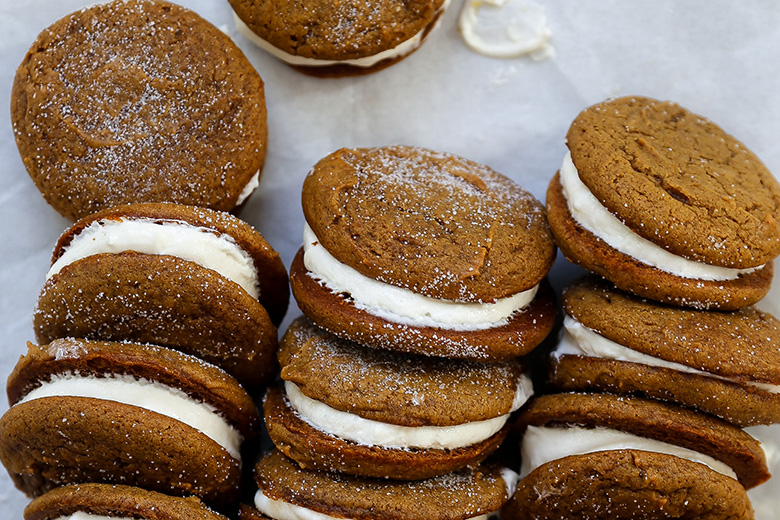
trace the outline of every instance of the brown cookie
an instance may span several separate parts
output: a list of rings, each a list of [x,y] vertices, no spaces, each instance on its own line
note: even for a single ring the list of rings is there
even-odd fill
[[[501,512],[503,520],[540,520],[554,518],[577,518],[583,520],[601,520],[607,518],[617,520],[664,520],[670,518],[692,520],[753,520],[753,510],[744,488],[735,480],[710,470],[702,465],[673,456],[630,449],[571,456],[544,464],[521,480],[514,495]]]
[[[565,289],[563,299],[564,309],[576,322],[566,319],[565,324],[572,329],[551,359],[550,381],[561,390],[599,390],[622,394],[633,393],[674,402],[719,416],[740,426],[780,423],[780,394],[771,388],[780,388],[780,322],[773,316],[751,307],[728,313],[676,308],[641,299],[616,289],[609,283],[594,277],[588,277]],[[617,344],[608,350],[593,350],[587,337],[593,333]],[[623,353],[610,349],[626,347]],[[633,351],[649,357],[634,357]]]
[[[131,202],[168,201],[230,211],[256,186],[265,159],[267,134],[263,81],[230,37],[192,11],[161,0],[110,1],[77,11],[44,30],[30,48],[16,74],[11,100],[14,135],[26,169],[47,201],[60,213],[74,220],[105,207]]]
[[[20,359],[7,383],[11,408],[0,420],[0,457],[18,488],[31,496],[38,496],[60,485],[89,482],[128,484],[177,495],[198,495],[208,503],[227,504],[238,498],[240,477],[242,440],[253,437],[258,420],[253,401],[238,383],[219,369],[192,357],[164,348],[126,343],[105,343],[66,339],[40,347],[30,344],[28,355]]]
[[[84,484],[67,486],[54,489],[32,501],[25,510],[24,520],[53,520],[77,513],[90,515],[128,517],[138,517],[150,520],[225,520],[225,517],[211,510],[195,497],[179,498],[130,486],[88,483]]]
[[[237,285],[211,270],[177,257],[124,252],[89,256],[66,266],[44,284],[36,306],[33,322],[37,340],[42,344],[64,336],[115,341],[131,341],[156,344],[177,349],[197,356],[222,368],[249,387],[256,387],[270,380],[276,372],[277,331],[263,306]]]
[[[512,483],[505,480],[510,475],[502,467],[494,465],[482,465],[478,469],[466,470],[420,481],[407,482],[350,476],[320,471],[303,470],[276,450],[263,455],[255,469],[259,495],[323,514],[360,520],[429,520],[433,518],[466,519],[497,511],[508,499]],[[256,497],[256,505],[264,505],[265,501]]]
[[[278,448],[305,468],[333,470],[357,475],[408,480],[422,479],[477,465],[498,447],[506,436],[509,414],[521,406],[533,391],[531,383],[517,360],[494,364],[407,355],[367,348],[338,338],[318,328],[303,317],[293,322],[283,338],[279,356],[285,385],[269,390],[264,403],[265,421],[270,437]]]
[[[773,278],[773,263],[768,263],[763,268],[732,280],[708,280],[686,279],[647,265],[615,249],[579,224],[571,215],[559,180],[560,174],[555,174],[547,192],[547,212],[552,233],[558,246],[566,259],[608,279],[623,290],[667,304],[703,309],[734,310],[754,304],[768,293]]]
[[[128,250],[152,254],[173,254],[175,244],[191,245],[190,256],[182,257],[202,264],[202,259],[227,258],[208,266],[230,279],[232,263],[222,269],[220,264],[232,260],[236,263],[244,263],[247,270],[251,271],[246,281],[233,279],[259,300],[268,312],[272,322],[278,326],[286,312],[289,299],[289,288],[286,270],[278,254],[252,226],[228,213],[190,206],[167,203],[144,203],[109,208],[83,218],[72,226],[61,235],[52,254],[52,265],[65,262],[59,258],[75,253],[74,244],[86,254],[117,252]],[[199,242],[190,235],[218,238],[221,242]],[[83,237],[93,244],[85,246],[78,240]],[[172,230],[167,234],[154,232],[168,228]],[[228,250],[232,245],[238,247],[236,251]],[[126,223],[130,223],[129,230],[122,226]],[[133,225],[147,225],[140,229]]]
[[[737,479],[747,489],[762,483],[770,477],[764,452],[759,442],[739,428],[714,417],[657,401],[606,394],[590,394],[568,393],[546,395],[533,398],[519,413],[515,425],[520,433],[530,426],[564,427],[572,425],[587,429],[610,429],[684,448],[710,457],[725,464],[736,474]]]
[[[628,97],[602,102],[583,111],[572,124],[566,137],[570,154],[548,190],[548,218],[557,242],[568,259],[608,278],[622,288],[643,296],[681,305],[733,309],[754,303],[767,292],[772,274],[761,268],[780,254],[780,184],[752,152],[713,123],[673,103],[638,97]]]
[[[305,315],[330,332],[370,346],[433,355],[488,360],[506,359],[527,353],[549,333],[555,318],[552,297],[542,283],[556,255],[540,204],[514,182],[482,165],[455,156],[417,148],[398,146],[384,148],[340,150],[320,161],[304,181],[302,202],[307,223],[302,258],[294,260],[291,270],[292,291]]]
[[[254,2],[247,0],[229,0],[236,14],[236,23],[240,32],[263,49],[304,73],[324,77],[337,77],[375,72],[396,63],[417,49],[437,25],[448,3],[446,0],[417,0],[401,4],[392,0],[381,0],[369,3],[327,4],[307,0],[300,2],[285,0]]]

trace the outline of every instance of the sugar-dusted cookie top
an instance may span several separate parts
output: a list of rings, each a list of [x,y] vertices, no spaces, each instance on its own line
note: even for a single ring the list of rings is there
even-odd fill
[[[533,196],[509,179],[485,166],[457,156],[414,147],[395,146],[382,148],[341,149],[318,162],[304,181],[302,200],[306,221],[327,251],[337,259],[366,276],[431,297],[450,300],[490,302],[531,288],[543,279],[554,261],[555,251],[542,206]]]
[[[227,210],[236,206],[243,191],[250,192],[265,159],[267,131],[263,81],[243,54],[227,35],[192,11],[161,0],[134,0],[103,3],[72,13],[40,33],[17,70],[12,92],[11,110],[15,137],[24,165],[45,198],[58,212],[74,220],[104,207],[133,202],[168,201]]]
[[[639,97],[625,97],[606,101],[589,107],[579,114],[567,132],[567,144],[581,180],[602,204],[634,232],[676,255],[713,265],[735,268],[748,268],[762,265],[780,254],[780,185],[755,154],[712,122],[674,103]]]

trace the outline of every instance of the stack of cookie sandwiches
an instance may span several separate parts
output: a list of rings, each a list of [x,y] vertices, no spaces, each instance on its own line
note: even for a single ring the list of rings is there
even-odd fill
[[[282,383],[268,391],[264,403],[265,423],[276,450],[263,457],[255,470],[258,490],[253,508],[245,508],[244,516],[282,520],[314,513],[352,518],[482,518],[499,510],[512,494],[516,473],[487,460],[508,434],[510,414],[521,407],[534,391],[521,358],[539,344],[551,330],[555,319],[554,298],[545,278],[556,254],[541,204],[516,184],[487,167],[459,157],[418,148],[396,147],[339,150],[318,162],[304,181],[302,201],[306,222],[303,245],[291,267],[292,292],[305,316],[294,321],[282,338],[279,356]]]
[[[507,518],[549,518],[563,513],[581,518],[753,518],[753,511],[746,491],[770,478],[764,449],[743,427],[780,423],[780,320],[751,306],[769,291],[774,258],[780,253],[780,185],[752,152],[713,123],[673,103],[635,97],[607,101],[586,109],[576,118],[567,135],[568,152],[559,173],[552,179],[547,196],[548,219],[557,244],[568,259],[594,272],[564,290],[564,334],[550,361],[550,383],[559,393],[533,399],[514,423],[522,440],[522,479],[505,513]]]
[[[369,2],[332,2],[276,0],[253,1],[249,0],[228,0],[234,11],[236,24],[240,33],[264,50],[303,73],[323,77],[338,77],[372,73],[394,64],[418,49],[433,30],[437,27],[450,0],[422,0],[411,2],[399,2],[395,0],[377,0]]]
[[[250,225],[225,212],[167,203],[144,203],[109,208],[84,218],[63,233],[54,250],[51,267],[40,295],[33,319],[38,346],[31,343],[8,380],[9,411],[0,419],[0,457],[18,488],[33,497],[62,485],[86,483],[124,484],[175,496],[196,496],[212,506],[225,507],[238,502],[246,443],[256,437],[260,422],[252,392],[259,392],[277,374],[277,326],[286,311],[289,294],[287,273],[278,255]]]
[[[253,394],[276,376],[277,329],[290,299],[287,272],[275,250],[251,226],[224,211],[236,209],[257,186],[265,157],[266,113],[262,79],[228,36],[189,10],[161,0],[127,0],[102,3],[71,14],[41,33],[17,71],[12,94],[12,118],[17,145],[27,170],[47,200],[62,215],[79,220],[59,238],[33,317],[36,341],[20,359],[8,381],[9,410],[0,419],[0,458],[17,487],[32,497],[48,494],[30,506],[31,518],[116,514],[131,504],[175,518],[217,518],[197,499],[182,500],[168,496],[195,496],[216,508],[235,504],[239,498],[245,442],[254,439],[261,423]],[[58,486],[91,484],[48,495]]]

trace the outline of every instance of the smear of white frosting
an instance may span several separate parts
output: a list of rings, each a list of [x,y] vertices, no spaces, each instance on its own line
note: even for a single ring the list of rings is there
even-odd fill
[[[236,205],[237,206],[243,203],[253,192],[259,185],[260,175],[260,170],[258,170],[250,179],[244,187],[237,200]]]
[[[553,32],[548,28],[544,8],[534,2],[523,0],[466,0],[461,11],[459,19],[459,30],[466,44],[475,51],[489,57],[508,58],[529,55],[535,60],[542,60],[555,57],[555,52],[550,42]]]
[[[522,478],[543,464],[572,455],[580,455],[602,451],[630,449],[673,455],[691,461],[703,464],[724,475],[736,479],[736,474],[728,465],[709,456],[690,449],[608,428],[585,428],[577,426],[554,427],[538,426],[529,426],[524,434],[521,446],[522,464],[520,474]]]
[[[210,269],[235,282],[255,298],[259,298],[259,286],[257,273],[252,257],[228,235],[215,233],[212,229],[196,226],[180,221],[161,221],[144,218],[124,218],[95,221],[75,235],[60,257],[52,266],[47,274],[47,279],[56,274],[65,266],[92,255],[103,253],[116,253],[131,251],[148,254],[173,256],[196,263]]]
[[[780,386],[765,383],[736,381],[682,364],[669,361],[642,353],[608,339],[568,315],[564,319],[565,334],[554,353],[558,357],[567,354],[630,362],[656,367],[667,368],[682,372],[695,374],[751,386],[771,393],[780,394]]]
[[[234,11],[234,18],[237,29],[241,34],[256,45],[277,58],[291,65],[300,66],[320,67],[340,64],[366,68],[373,66],[382,61],[407,55],[420,46],[428,30],[425,28],[393,48],[382,51],[374,55],[354,59],[336,60],[319,59],[293,55],[276,47],[256,34],[244,23]],[[439,11],[444,11],[452,0],[446,0]],[[436,29],[442,20],[440,15],[431,30]]]
[[[294,383],[286,381],[285,388],[289,403],[302,419],[316,428],[330,435],[355,442],[361,445],[400,449],[413,448],[436,449],[455,449],[475,444],[488,438],[500,430],[507,422],[509,414],[490,419],[451,426],[429,426],[413,427],[396,425],[363,418],[358,415],[334,409],[326,404],[312,399],[304,395]],[[526,375],[522,375],[518,385],[512,411],[518,409],[533,393],[532,383]]]
[[[219,444],[233,457],[240,460],[241,434],[220,415],[212,406],[194,399],[182,391],[159,383],[126,375],[117,375],[103,378],[68,374],[54,376],[51,380],[34,389],[23,397],[18,404],[42,398],[57,396],[77,396],[117,402],[149,410],[175,419],[201,432]]]
[[[580,179],[578,172],[571,158],[571,154],[567,151],[560,170],[560,177],[563,190],[572,217],[583,227],[615,249],[647,265],[683,278],[720,281],[736,279],[739,275],[754,272],[764,266],[744,269],[736,269],[710,265],[681,257],[668,251],[635,233],[603,206]]]
[[[327,288],[336,293],[349,293],[356,307],[392,322],[415,326],[427,326],[455,330],[477,330],[496,327],[507,322],[513,313],[524,308],[533,301],[538,289],[538,285],[526,291],[489,303],[465,303],[431,298],[406,289],[372,279],[334,258],[321,244],[307,223],[304,228],[304,265],[315,278],[324,283]]]

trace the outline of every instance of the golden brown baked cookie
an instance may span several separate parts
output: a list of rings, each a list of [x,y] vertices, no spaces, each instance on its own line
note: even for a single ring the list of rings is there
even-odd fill
[[[437,25],[448,0],[416,0],[409,2],[394,0],[380,0],[369,2],[322,3],[313,1],[267,0],[256,2],[249,0],[228,0],[236,13],[236,23],[241,33],[265,50],[304,73],[324,77],[336,77],[371,73],[396,63],[417,49]]]
[[[669,455],[635,450],[618,450],[571,456],[542,465],[519,482],[516,493],[502,510],[502,520],[544,520],[554,518],[575,518],[583,520],[665,520],[671,518],[687,520],[753,520],[753,510],[744,488],[735,480],[712,471],[705,466]]]
[[[484,464],[477,469],[462,471],[420,481],[407,482],[356,477],[321,471],[303,470],[276,450],[264,455],[255,467],[256,479],[259,489],[255,502],[261,511],[267,510],[267,498],[276,501],[280,501],[327,515],[344,517],[356,520],[429,520],[434,518],[467,519],[497,511],[509,498],[508,493],[513,483],[507,483],[506,478],[513,479],[510,472],[499,466]],[[266,511],[266,517],[274,517]]]
[[[21,358],[7,382],[11,408],[0,420],[0,457],[16,486],[30,496],[37,496],[61,485],[89,482],[127,484],[176,495],[195,495],[212,504],[229,504],[238,498],[240,478],[242,440],[253,437],[258,423],[257,411],[251,398],[237,382],[218,368],[173,350],[129,343],[105,343],[65,338],[40,347],[30,344],[28,355]]]
[[[192,11],[162,0],[112,1],[83,9],[63,18],[42,32],[32,45],[17,72],[12,90],[11,111],[15,137],[24,165],[46,200],[60,213],[74,220],[105,207],[131,202],[168,201],[230,211],[255,187],[266,155],[267,126],[263,82],[248,60],[227,35]]]
[[[265,423],[274,445],[304,468],[332,470],[358,475],[406,480],[418,480],[477,465],[498,447],[506,436],[509,414],[520,407],[533,391],[530,379],[523,372],[523,366],[516,360],[495,364],[416,356],[367,348],[338,338],[318,328],[305,318],[299,318],[290,325],[282,340],[279,356],[284,384],[269,390],[264,401]]]
[[[673,103],[638,97],[628,97],[605,101],[588,108],[576,118],[567,134],[568,155],[548,191],[548,217],[557,242],[568,259],[613,281],[626,291],[678,305],[733,309],[757,302],[769,288],[772,273],[762,268],[780,253],[780,184],[752,152],[713,123]]]
[[[264,307],[239,286],[220,275],[193,262],[166,255],[157,255],[123,252],[123,253],[91,255],[66,266],[43,285],[34,314],[33,323],[37,340],[42,344],[64,336],[115,341],[131,341],[156,344],[177,349],[199,357],[222,368],[249,387],[254,388],[270,380],[276,372],[277,331]]]
[[[551,359],[550,379],[553,385],[563,390],[597,390],[623,394],[631,393],[671,401],[716,415],[740,426],[780,423],[780,396],[775,390],[780,387],[780,322],[774,316],[751,307],[728,313],[677,308],[638,298],[615,288],[608,282],[590,275],[564,290],[563,305],[568,316],[564,322],[567,332]]]
[[[485,166],[453,155],[412,147],[396,146],[383,148],[342,149],[319,161],[304,181],[302,201],[307,224],[302,258],[295,260],[291,269],[292,290],[303,312],[324,329],[369,346],[436,355],[487,360],[505,359],[527,353],[550,332],[554,319],[552,296],[542,283],[556,256],[541,204],[512,181]]]
[[[228,213],[190,206],[167,203],[140,203],[109,208],[85,217],[77,222],[61,235],[53,251],[51,263],[56,266],[85,255],[131,250],[151,254],[168,254],[191,260],[215,270],[243,287],[260,301],[267,311],[272,322],[278,326],[286,313],[289,297],[287,272],[278,254],[252,226]],[[75,245],[81,252],[77,254]]]
[[[86,483],[77,485],[72,485],[54,489],[32,501],[25,509],[24,520],[55,520],[64,516],[80,513],[90,515],[126,517],[137,517],[149,520],[225,520],[225,517],[208,508],[196,497],[179,498],[130,486]]]
[[[515,425],[521,435],[528,427],[542,427],[565,428],[574,426],[578,429],[599,432],[605,429],[621,432],[683,448],[723,463],[734,472],[738,481],[747,489],[760,484],[770,478],[764,452],[759,442],[739,428],[714,417],[658,401],[604,394],[567,393],[546,395],[533,398],[518,414]],[[610,451],[603,444],[595,451]],[[565,449],[577,450],[577,446],[571,445]],[[522,473],[527,474],[533,467],[527,467]]]

